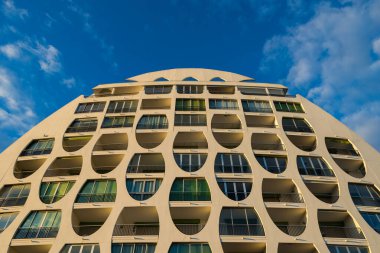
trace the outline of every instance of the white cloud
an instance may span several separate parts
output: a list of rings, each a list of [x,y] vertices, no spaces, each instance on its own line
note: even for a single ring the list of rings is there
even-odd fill
[[[71,77],[72,78],[67,78],[62,80],[62,84],[63,84],[68,88],[72,88],[76,85],[76,81],[75,78]]]
[[[264,45],[264,60],[262,68],[264,70],[276,65],[290,63],[287,75],[284,79],[286,84],[295,90],[307,93],[307,97],[334,114],[339,115],[347,124],[380,150],[380,136],[377,129],[371,125],[380,118],[380,107],[374,107],[380,99],[380,14],[380,1],[376,0],[345,2],[342,6],[334,7],[326,3],[319,4],[314,11],[315,15],[306,22],[287,29],[287,34],[275,36]],[[358,117],[364,119],[365,111],[370,109],[372,114],[371,121],[365,120],[359,121]],[[284,54],[286,59],[283,63],[278,61],[284,59]]]
[[[29,14],[27,10],[26,9],[18,8],[17,8],[12,0],[4,0],[2,8],[3,13],[8,17],[16,17],[22,19],[26,18]]]
[[[16,59],[20,58],[21,54],[21,51],[18,45],[16,44],[5,44],[7,45],[0,46],[0,52],[10,59]]]

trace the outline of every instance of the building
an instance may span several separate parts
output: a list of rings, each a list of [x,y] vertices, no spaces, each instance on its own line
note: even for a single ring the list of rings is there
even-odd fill
[[[41,122],[4,151],[0,156],[0,251],[10,253],[90,253],[142,253],[222,253],[326,253],[379,253],[380,211],[379,174],[380,154],[357,135],[330,115],[303,97],[287,95],[287,88],[277,84],[257,83],[252,78],[228,72],[203,69],[174,69],[144,74],[127,79],[124,83],[103,84],[95,87],[91,96],[80,96]]]

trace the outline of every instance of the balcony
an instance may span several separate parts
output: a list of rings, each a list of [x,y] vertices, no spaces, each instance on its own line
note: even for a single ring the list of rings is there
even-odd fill
[[[267,96],[267,93],[266,88],[262,87],[255,87],[243,86],[239,86],[237,87],[241,94],[246,95],[266,96]],[[254,80],[247,80],[250,82],[254,82]]]
[[[282,120],[282,125],[285,132],[307,133],[314,133],[313,129],[312,128],[307,121],[301,118],[296,118],[284,117]]]
[[[210,109],[225,110],[237,110],[239,109],[238,105],[237,100],[233,99],[209,99],[209,107]]]
[[[8,253],[21,253],[25,252],[32,253],[49,253],[50,250],[52,246],[52,244],[47,244],[49,245],[11,245],[9,248]]]
[[[328,248],[330,252],[335,253],[345,252],[350,253],[354,253],[358,252],[363,253],[370,253],[370,251],[368,247],[366,246],[362,246],[344,245],[334,245],[330,244],[329,246],[328,244]]]
[[[12,224],[13,221],[17,216],[19,212],[3,212],[1,213],[0,214],[0,234],[7,229],[8,226]],[[0,201],[0,208],[1,206],[1,199]]]
[[[76,198],[75,203],[80,204],[77,206],[83,206],[79,203],[99,203],[114,202],[116,198],[117,187],[115,179],[100,179],[98,180],[87,180],[83,187],[81,189]]]
[[[235,86],[207,86],[208,92],[211,94],[234,94],[235,92]]]
[[[119,100],[117,101],[110,101],[110,103],[107,109],[106,113],[123,113],[136,112],[138,101],[139,100]]]
[[[30,184],[17,184],[13,185],[6,185],[0,189],[0,207],[2,207],[23,206],[25,203],[28,197],[30,190]]]
[[[203,132],[178,132],[174,140],[173,147],[173,149],[177,149],[181,150],[186,149],[207,149],[208,147],[207,141],[205,136],[204,136]]]
[[[266,246],[265,242],[245,242],[247,241],[241,242],[234,242],[230,241],[232,242],[222,242],[222,248],[224,253],[266,253]]]
[[[256,152],[261,152],[259,153],[265,152],[263,153],[270,151],[285,151],[285,147],[281,140],[277,134],[259,133],[253,133],[251,137],[251,146],[255,153]]]
[[[319,252],[317,250],[312,243],[279,243],[278,249],[278,253],[289,253],[293,252],[300,253],[315,253]]]
[[[39,193],[41,201],[46,204],[51,204],[56,202],[63,198],[66,194],[68,194],[71,189],[75,183],[75,181],[53,181],[51,182],[42,182],[40,188],[40,193]]]
[[[326,146],[330,154],[334,155],[349,156],[353,157],[360,156],[359,152],[354,148],[352,144],[348,139],[336,138],[326,137],[325,140]]]
[[[136,139],[139,145],[143,148],[147,149],[151,149],[157,147],[163,142],[167,135],[167,132],[153,132],[151,133],[145,132],[143,133],[136,133]]]
[[[51,177],[58,177],[75,176],[79,175],[81,171],[83,159],[82,156],[69,156],[67,157],[60,157],[56,158],[46,171],[44,177],[44,178]]]
[[[94,152],[99,151],[123,151],[127,150],[128,146],[128,137],[126,133],[118,133],[114,134],[103,134],[98,140],[95,145],[93,150]]]
[[[52,227],[48,226],[50,227],[29,227],[19,228],[16,233],[13,239],[22,239],[41,238],[54,238],[58,235],[59,227]]]
[[[167,94],[171,93],[172,87],[171,85],[149,85],[144,87],[145,91],[145,94],[149,95],[152,94]]]
[[[200,85],[177,85],[177,93],[180,94],[202,94],[204,86]]]
[[[269,178],[263,180],[262,186],[263,198],[265,204],[272,203],[304,203],[302,195],[298,191],[297,187],[291,179],[267,179]]]
[[[241,129],[241,124],[240,120],[237,115],[233,114],[215,114],[212,119],[211,123],[211,127],[213,130],[214,131],[220,129]]]
[[[44,159],[19,160],[17,161],[16,162],[13,173],[16,178],[19,179],[25,178],[33,174],[34,173],[45,163],[46,159],[47,158],[43,158]]]
[[[353,177],[358,178],[363,178],[366,174],[366,170],[364,165],[363,160],[359,159],[360,160],[348,159],[339,157],[333,157],[333,158],[336,163],[344,172]]]
[[[96,131],[97,127],[97,122],[99,121],[95,118],[83,118],[79,119],[75,119],[68,128],[67,128],[65,133],[76,133],[91,132]]]
[[[149,129],[167,129],[168,127],[168,121],[166,115],[143,115],[139,121],[137,125],[136,129],[140,130]]]
[[[300,103],[294,102],[276,101],[274,101],[274,104],[277,111],[282,112],[302,113],[304,113],[304,111]]]
[[[245,119],[247,124],[247,127],[258,128],[276,128],[277,126],[277,124],[274,116],[268,116],[250,115],[245,115]]]
[[[339,188],[337,182],[329,182],[308,180],[304,180],[304,182],[308,189],[312,192],[315,197],[324,202],[330,204],[335,203],[339,198]]]
[[[218,178],[217,181],[218,185],[220,189],[224,194],[224,195],[230,199],[235,201],[239,201],[243,200],[247,198],[251,192],[252,188],[252,179],[250,178],[243,179],[227,178]]]
[[[108,173],[115,169],[120,163],[124,157],[124,154],[108,154],[106,155],[92,155],[91,159],[93,168],[97,173],[102,174]]]
[[[93,234],[100,229],[107,219],[112,209],[110,208],[82,208],[78,209],[73,209],[72,214],[72,226],[74,231],[80,236],[88,236]],[[87,214],[91,213],[91,215]]]
[[[170,109],[171,105],[171,99],[169,98],[167,99],[142,99],[141,105],[140,108],[142,110],[157,110],[166,109]]]
[[[232,149],[236,148],[242,143],[243,139],[244,136],[242,132],[231,133],[229,132],[216,132],[214,129],[213,131],[213,135],[216,141],[223,147],[227,149]]]
[[[193,235],[199,233],[205,226],[208,220],[210,214],[211,208],[210,206],[195,207],[191,206],[189,207],[170,207],[170,211],[171,217],[175,225],[180,232],[186,235]]]
[[[364,235],[359,227],[357,227],[356,223],[348,213],[347,211],[323,210],[318,210],[318,220],[321,233],[323,237],[332,238],[336,238],[345,239],[349,238],[356,239],[365,239]]]
[[[164,173],[165,171],[165,162],[163,157],[161,153],[141,153],[139,154],[135,154],[131,160],[128,166],[127,171],[127,177],[129,173]]]
[[[279,229],[286,234],[293,236],[297,236],[301,235],[304,231],[306,227],[306,221],[307,217],[305,208],[295,207],[289,207],[283,208],[267,208],[268,213],[272,220]]]
[[[94,90],[94,94],[96,97],[113,96],[130,96],[139,94],[139,92],[143,90],[143,86],[124,86],[120,87],[116,87],[112,89],[103,89],[105,88],[97,89],[92,89]]]
[[[124,207],[117,220],[113,232],[113,237],[132,237],[136,236],[147,237],[153,237],[158,238],[159,232],[159,223],[158,214],[155,207]]]
[[[91,140],[92,136],[93,135],[88,135],[86,136],[82,136],[68,137],[64,137],[63,139],[63,143],[62,145],[64,150],[68,152],[73,152],[77,151],[83,147]]]
[[[317,143],[316,138],[317,137],[313,135],[309,136],[298,135],[294,135],[287,133],[287,136],[290,141],[298,148],[301,150],[308,152],[315,150]]]

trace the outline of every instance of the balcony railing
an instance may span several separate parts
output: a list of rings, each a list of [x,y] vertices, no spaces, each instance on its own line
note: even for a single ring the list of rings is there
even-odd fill
[[[205,106],[176,106],[176,111],[205,111],[206,107],[205,109]]]
[[[73,226],[74,231],[79,235],[82,236],[88,236],[94,233],[101,228],[102,224],[98,224],[100,225],[83,225]]]
[[[244,236],[263,236],[265,235],[263,226],[260,224],[234,224],[220,223],[219,226],[219,234],[222,235]]]
[[[113,236],[135,236],[158,235],[159,233],[159,224],[155,223],[150,223],[152,224],[116,224],[113,231]]]
[[[210,109],[223,110],[239,110],[239,107],[237,106],[210,106]]]
[[[14,197],[0,198],[0,207],[16,206],[20,206],[24,205],[27,199],[27,196],[22,196],[24,197]]]
[[[366,206],[371,206],[380,207],[380,198],[360,197],[362,196],[351,196],[355,205]]]
[[[55,195],[48,195],[40,196],[40,198],[43,203],[50,204],[55,202],[61,199],[66,195],[64,194],[59,194]]]
[[[21,156],[30,156],[39,155],[50,154],[52,150],[52,148],[45,148],[41,149],[29,149],[29,150],[27,149],[22,151],[20,155]]]
[[[320,226],[321,233],[323,237],[342,238],[348,238],[365,239],[365,238],[360,228],[356,227],[349,227],[331,226]]]
[[[79,175],[81,171],[81,167],[60,167],[58,168],[49,168],[46,172],[44,176],[44,177],[48,177],[65,176],[70,176]]]
[[[285,150],[285,146],[283,144],[279,143],[267,144],[269,143],[252,143],[252,148],[255,150],[272,150],[283,151]]]
[[[165,165],[129,165],[127,170],[129,174],[130,173],[161,173],[165,172]]]
[[[199,223],[201,224],[175,224],[175,225],[180,232],[187,235],[193,235],[198,233],[204,228],[205,224]]]
[[[276,224],[279,229],[285,233],[292,236],[297,236],[301,234],[302,234],[306,227],[306,225],[304,224],[294,225],[290,225]]]
[[[210,201],[211,199],[211,195],[209,191],[188,192],[186,192],[188,191],[171,191],[170,194],[170,201]]]
[[[102,202],[114,202],[116,197],[116,193],[96,194],[89,194],[79,193],[76,200],[76,203],[83,203]]]
[[[134,199],[140,201],[146,200],[147,199],[151,197],[156,193],[154,192],[129,192],[130,196]]]
[[[57,227],[28,227],[26,228],[19,228],[16,233],[14,237],[14,239],[18,239],[37,238],[55,238],[58,232],[59,228]]]
[[[167,129],[168,127],[168,123],[162,124],[146,124],[140,123],[137,125],[137,129]]]
[[[287,124],[283,125],[283,127],[284,131],[295,132],[300,132],[313,133],[313,131],[310,127],[306,126],[302,126],[288,125]]]
[[[330,169],[324,168],[325,169],[319,168],[305,167],[303,168],[299,168],[299,172],[301,175],[316,176],[320,176],[335,177],[335,176],[334,172]]]
[[[68,127],[66,131],[66,133],[70,133],[85,132],[89,132],[96,131],[97,125],[86,125],[82,126],[78,126]]]
[[[245,173],[250,173],[251,169],[249,165],[229,165],[215,164],[214,167],[215,172],[218,173],[238,173],[236,174]]]
[[[271,108],[257,107],[245,107],[243,108],[244,112],[250,112],[265,113],[271,113],[273,112]]]
[[[29,176],[33,174],[36,170],[25,170],[27,169],[20,170],[16,169],[14,172],[15,177],[18,178],[24,178]]]
[[[277,124],[273,123],[269,124],[257,122],[251,123],[253,122],[247,122],[247,126],[250,127],[268,128],[277,128],[278,126]]]
[[[339,147],[333,147],[329,146],[328,149],[329,153],[332,154],[343,155],[356,156],[360,156],[357,150],[354,149],[349,147],[345,148]]]
[[[280,202],[299,203],[304,203],[304,201],[302,195],[298,193],[279,193],[267,192],[263,192],[263,196],[264,202]]]
[[[216,122],[212,122],[212,124],[211,124],[213,129],[241,129],[241,124],[239,123],[232,123]]]
[[[108,108],[106,112],[107,113],[121,113],[136,112],[137,107],[124,107],[122,108]]]
[[[126,143],[110,143],[106,144],[96,144],[94,148],[95,151],[100,151],[117,150],[126,150],[128,146],[128,144]]]
[[[207,122],[206,121],[194,122],[179,121],[175,121],[174,124],[176,126],[206,126],[207,124]]]

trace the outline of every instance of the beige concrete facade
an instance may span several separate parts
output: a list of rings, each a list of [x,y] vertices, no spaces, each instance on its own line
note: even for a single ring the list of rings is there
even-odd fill
[[[0,154],[0,191],[6,186],[30,183],[30,191],[23,205],[0,204],[0,215],[13,212],[18,214],[0,234],[0,252],[56,253],[61,251],[65,244],[99,244],[100,252],[111,252],[111,243],[156,243],[155,252],[168,252],[173,243],[207,243],[213,253],[274,252],[284,253],[297,252],[304,253],[329,252],[328,245],[354,246],[368,248],[367,252],[380,253],[379,235],[364,219],[360,211],[373,214],[380,213],[380,202],[369,205],[354,203],[349,190],[349,183],[371,186],[375,189],[380,186],[379,170],[380,154],[347,127],[317,106],[301,96],[280,95],[277,91],[286,91],[286,87],[276,84],[256,83],[251,78],[227,72],[203,69],[175,69],[149,73],[130,78],[125,83],[103,84],[95,87],[91,96],[80,96],[41,122]],[[31,212],[41,210],[60,210],[62,215],[58,233],[52,238],[41,238],[33,235],[16,238],[17,231]],[[229,232],[220,236],[220,215],[223,207],[252,208],[264,230],[264,234],[248,232]],[[197,200],[175,201],[169,199],[173,182],[179,178],[205,178],[210,191],[211,200]],[[75,203],[76,198],[88,179],[115,179],[117,188],[115,201],[100,201],[85,203]],[[220,154],[242,154],[248,162],[251,173],[215,173],[216,156]],[[132,198],[126,187],[126,179],[146,179],[153,178],[162,179],[162,183],[152,197],[142,201]],[[127,173],[127,168],[135,154],[162,154],[165,170],[131,173]],[[310,175],[301,175],[296,156],[321,157],[336,176]],[[59,200],[48,204],[41,202],[40,191],[41,182],[72,181],[74,186]],[[207,154],[207,159],[199,170],[188,172],[180,168],[174,158],[174,153]],[[225,181],[252,182],[252,188],[243,199],[234,200],[226,196],[218,184]],[[159,222],[158,231],[140,234],[131,231],[115,236],[115,224],[139,224]],[[281,173],[272,173],[263,168],[257,159],[260,155],[269,157],[278,156],[287,157],[286,169]],[[49,154],[20,155],[31,142],[39,139],[54,139],[54,146]],[[208,123],[204,126],[175,126],[175,114],[205,114]],[[136,128],[143,115],[166,115],[168,127],[157,129]],[[205,99],[205,111],[176,111],[176,99]],[[134,116],[133,125],[129,127],[101,128],[105,116]],[[110,101],[137,100],[136,112],[107,113]],[[97,119],[96,130],[66,133],[69,127],[75,119],[93,119]],[[283,118],[302,118],[314,131],[284,131]],[[201,221],[201,230],[194,234],[184,234],[174,224],[172,216],[177,220]],[[243,110],[243,100],[268,101],[272,113],[267,110],[248,112]],[[78,235],[72,227],[93,222],[105,222],[93,234]],[[101,112],[76,113],[79,103],[106,102]],[[235,100],[238,108],[210,109],[210,99]],[[299,103],[304,112],[286,112],[276,110],[275,102]],[[169,94],[146,94],[143,88],[157,85],[173,87]],[[179,94],[176,86],[189,86],[198,85],[204,87],[201,94]],[[80,167],[80,173],[68,174],[45,174],[50,169],[69,168]],[[83,136],[91,136],[90,140],[76,151],[64,150],[63,145],[72,147],[83,141]],[[53,166],[55,160],[62,157],[73,162]],[[336,146],[326,145],[326,138],[334,138]],[[265,88],[266,95],[261,94],[251,88]],[[126,144],[128,148],[116,149],[113,145]],[[106,169],[107,173],[98,173],[94,170],[98,165],[99,170]],[[198,81],[182,81],[191,76]],[[202,142],[202,132],[207,142],[207,147]],[[186,232],[195,229],[192,225],[186,228]],[[326,196],[335,200],[322,201]],[[95,147],[106,147],[108,142],[110,150]],[[211,81],[215,76],[224,79]],[[71,137],[70,141],[63,141],[65,137]],[[156,80],[162,77],[168,81]],[[353,151],[357,154],[346,154]]]

